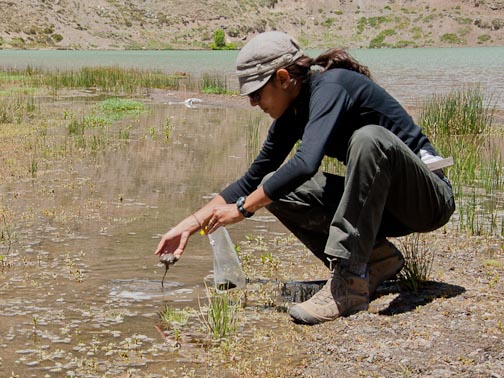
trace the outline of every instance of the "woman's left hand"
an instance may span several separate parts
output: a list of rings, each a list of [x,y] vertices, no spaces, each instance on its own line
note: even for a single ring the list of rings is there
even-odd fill
[[[239,212],[237,207],[235,203],[217,206],[213,209],[212,216],[208,219],[210,220],[203,225],[203,230],[207,233],[211,233],[220,227],[230,224],[236,223],[244,219],[243,215]]]

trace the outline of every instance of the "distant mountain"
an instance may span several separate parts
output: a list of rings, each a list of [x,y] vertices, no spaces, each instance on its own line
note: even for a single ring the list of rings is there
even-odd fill
[[[347,48],[413,47],[432,46],[504,46],[504,0],[465,0],[461,1],[437,0],[188,0],[0,0],[0,49],[16,48],[21,49],[207,49],[213,44],[215,30],[222,29],[225,33],[225,42],[239,48],[256,33],[268,30],[283,30],[297,37],[305,47],[322,48],[337,46]]]

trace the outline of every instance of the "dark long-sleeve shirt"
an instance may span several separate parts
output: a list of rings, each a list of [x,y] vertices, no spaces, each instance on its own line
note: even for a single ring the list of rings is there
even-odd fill
[[[227,187],[220,193],[228,203],[235,202],[239,196],[247,195],[254,191],[268,173],[277,170],[263,186],[266,195],[273,200],[279,199],[282,195],[290,192],[314,175],[318,170],[324,156],[334,157],[345,163],[349,140],[354,131],[366,125],[378,125],[386,128],[399,137],[417,155],[421,148],[433,155],[438,155],[427,138],[401,105],[379,85],[364,75],[345,69],[332,69],[321,73],[314,73],[303,87],[302,92],[281,117],[274,121],[270,127],[266,140],[260,152],[245,174],[238,180]],[[282,164],[298,140],[302,140],[294,156],[284,164]]]

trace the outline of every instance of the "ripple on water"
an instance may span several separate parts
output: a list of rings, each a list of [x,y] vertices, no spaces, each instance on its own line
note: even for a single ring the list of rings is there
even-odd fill
[[[124,279],[112,281],[109,291],[109,296],[113,298],[125,299],[129,299],[138,301],[142,301],[165,296],[171,294],[177,294],[179,293],[190,294],[194,291],[191,289],[180,289],[183,285],[180,283],[172,281],[164,281],[164,289],[161,288],[160,281],[156,280],[146,280]]]

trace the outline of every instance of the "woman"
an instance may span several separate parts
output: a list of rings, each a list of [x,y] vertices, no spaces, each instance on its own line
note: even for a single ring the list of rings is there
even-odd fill
[[[385,237],[435,230],[447,222],[455,209],[450,183],[441,170],[432,173],[423,162],[427,159],[438,159],[437,152],[399,103],[371,79],[369,71],[342,50],[331,49],[314,60],[304,55],[296,40],[284,33],[275,31],[258,34],[240,52],[236,61],[241,95],[249,95],[251,106],[258,106],[274,119],[260,153],[243,177],[226,188],[206,205],[183,220],[163,236],[155,253],[159,255],[169,252],[181,257],[191,234],[202,228],[211,233],[219,227],[241,221],[265,206],[302,241],[330,270],[330,277],[324,287],[309,300],[291,307],[288,312],[297,323],[316,324],[367,309],[370,296],[378,284],[399,272],[404,262],[402,255]],[[345,178],[318,171],[324,156],[335,157],[346,165]],[[289,153],[299,139],[300,143],[294,156],[283,164]]]

